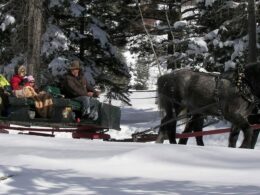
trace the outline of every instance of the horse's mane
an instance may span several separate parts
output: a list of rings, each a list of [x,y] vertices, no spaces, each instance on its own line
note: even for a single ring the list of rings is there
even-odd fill
[[[205,69],[200,67],[201,68],[193,67],[186,67],[182,68],[175,69],[172,71],[176,72],[184,70],[189,70],[194,72],[198,72],[202,74],[214,76],[218,76],[222,74],[219,72],[210,72]]]

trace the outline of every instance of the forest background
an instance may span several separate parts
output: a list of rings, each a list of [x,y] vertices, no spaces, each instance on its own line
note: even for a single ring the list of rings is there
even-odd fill
[[[222,0],[100,0],[0,0],[0,62],[3,74],[9,78],[13,73],[14,66],[21,61],[27,65],[28,73],[36,76],[39,85],[56,84],[61,76],[65,73],[70,61],[74,59],[80,59],[85,71],[85,75],[92,85],[97,85],[105,92],[108,99],[118,99],[130,104],[128,97],[130,89],[151,89],[156,88],[156,78],[168,70],[185,67],[202,68],[208,71],[214,71],[223,72],[239,65],[248,63],[248,57],[249,33],[248,26],[251,22],[256,23],[256,35],[260,34],[260,26],[259,1],[236,0],[232,1]],[[256,22],[247,17],[252,7],[256,10],[255,15]],[[259,37],[256,41],[255,58],[259,52]],[[150,83],[152,77],[154,77],[154,82]]]

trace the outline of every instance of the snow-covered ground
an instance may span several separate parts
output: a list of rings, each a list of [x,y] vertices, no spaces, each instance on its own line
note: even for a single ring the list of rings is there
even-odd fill
[[[58,135],[54,138],[41,137],[15,134],[0,134],[0,148],[1,152],[0,169],[0,194],[13,195],[43,195],[47,194],[64,195],[85,195],[89,194],[120,195],[136,194],[149,195],[153,194],[160,195],[199,195],[203,194],[256,195],[260,194],[260,148],[258,144],[255,150],[226,148],[228,134],[205,136],[205,147],[195,146],[194,138],[190,140],[188,146],[167,144],[106,142],[98,140],[71,139],[70,136]],[[141,92],[134,92],[131,96],[133,106],[124,106],[117,103],[122,109],[122,131],[110,131],[111,136],[118,139],[127,138],[134,132],[143,130],[158,124],[160,117],[154,97],[156,93],[145,91]],[[206,128],[211,129],[229,125],[223,122]]]

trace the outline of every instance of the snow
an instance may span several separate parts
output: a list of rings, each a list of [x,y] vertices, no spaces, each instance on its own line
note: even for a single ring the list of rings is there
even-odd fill
[[[216,0],[206,0],[205,2],[205,6],[208,7],[208,6],[212,6],[213,4]]]
[[[175,29],[179,29],[183,28],[187,26],[187,21],[185,20],[181,20],[183,21],[178,21],[174,23],[174,27]]]
[[[228,1],[227,0],[226,5],[229,9],[234,9],[238,7],[240,3],[232,1]]]
[[[78,0],[72,0],[74,1],[66,2],[70,4],[69,9],[71,13],[71,15],[75,17],[79,17],[82,16],[82,12],[86,10],[81,6],[78,4]],[[50,0],[49,8],[60,7],[64,6],[64,4],[65,0],[52,0],[51,2]]]
[[[150,67],[149,72],[149,77],[152,78],[148,80],[147,83],[148,89],[155,90],[156,90],[156,86],[158,77],[158,67],[157,65],[155,66]],[[162,74],[166,73],[166,70],[164,69],[167,69],[162,66],[160,67],[162,72],[164,73]]]
[[[61,7],[62,6],[63,0],[54,0],[50,1],[49,9],[50,8],[56,7],[54,6]]]
[[[72,14],[74,17],[78,17],[82,16],[82,14],[85,10],[85,8],[76,3],[78,2],[76,1],[77,2],[73,1],[72,3],[71,1],[70,9],[72,13]]]
[[[14,17],[8,14],[6,15],[4,20],[0,26],[1,30],[4,31],[5,31],[8,26],[14,23],[16,22],[14,21],[16,21]]]
[[[241,56],[244,50],[246,50],[247,46],[248,46],[243,40],[239,39],[240,40],[235,40],[234,43],[234,51],[232,55],[231,56],[231,60],[234,60],[237,56]]]
[[[66,63],[68,63],[68,59],[65,58],[67,57],[60,56],[62,57],[58,57],[52,60],[48,66],[48,69],[51,70],[52,75],[55,76],[60,75],[64,75],[67,71],[68,64]]]
[[[190,41],[188,47],[190,49],[190,53],[204,53],[208,51],[207,43],[205,42],[204,38],[198,37],[194,37],[196,38],[190,38]]]
[[[64,33],[58,26],[54,25],[48,25],[46,32],[43,34],[43,38],[42,54],[43,54],[48,57],[48,56],[53,54],[58,51],[64,51],[68,50],[69,46],[69,40]]]
[[[216,38],[218,34],[219,30],[220,29],[216,29],[212,31],[205,35],[205,40],[212,40]]]
[[[91,24],[90,26],[90,30],[93,34],[94,38],[99,40],[100,42],[102,47],[105,48],[105,47],[108,42],[108,36],[109,36],[106,32],[102,30],[95,24]]]
[[[58,135],[53,138],[14,134],[0,134],[1,161],[0,166],[0,194],[17,195],[41,195],[45,194],[66,195],[96,194],[113,195],[131,194],[182,195],[221,194],[232,194],[236,195],[253,194],[259,194],[260,188],[260,164],[260,154],[259,145],[253,150],[226,147],[228,134],[205,136],[205,147],[196,146],[193,139],[189,140],[188,146],[178,145],[148,143],[107,142],[98,140],[71,139],[69,133],[64,136]],[[133,133],[157,125],[160,120],[160,115],[155,101],[156,91],[133,91],[131,97],[133,106],[120,105],[120,102],[114,101],[113,104],[121,106],[122,114],[121,131],[110,131],[111,136],[116,139],[129,137]],[[228,126],[224,121],[206,129],[214,129],[219,127]]]
[[[116,53],[116,48],[114,46],[110,44],[108,38],[109,40],[109,35],[103,30],[98,26],[95,24],[90,24],[89,27],[90,32],[93,34],[94,39],[99,40],[100,43],[102,48],[107,49],[109,50],[107,51],[109,51],[111,55],[115,55]]]
[[[230,61],[226,61],[225,64],[225,71],[230,69],[234,69],[236,66],[236,65],[233,61],[229,60]]]

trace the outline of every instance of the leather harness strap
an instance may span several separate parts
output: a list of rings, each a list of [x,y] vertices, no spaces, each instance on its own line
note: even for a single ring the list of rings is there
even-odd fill
[[[215,81],[216,85],[214,91],[214,95],[215,95],[214,97],[215,101],[217,104],[218,114],[221,116],[223,116],[223,113],[221,108],[222,108],[220,101],[220,97],[219,93],[220,85],[221,80],[220,75],[216,75],[215,77]]]

